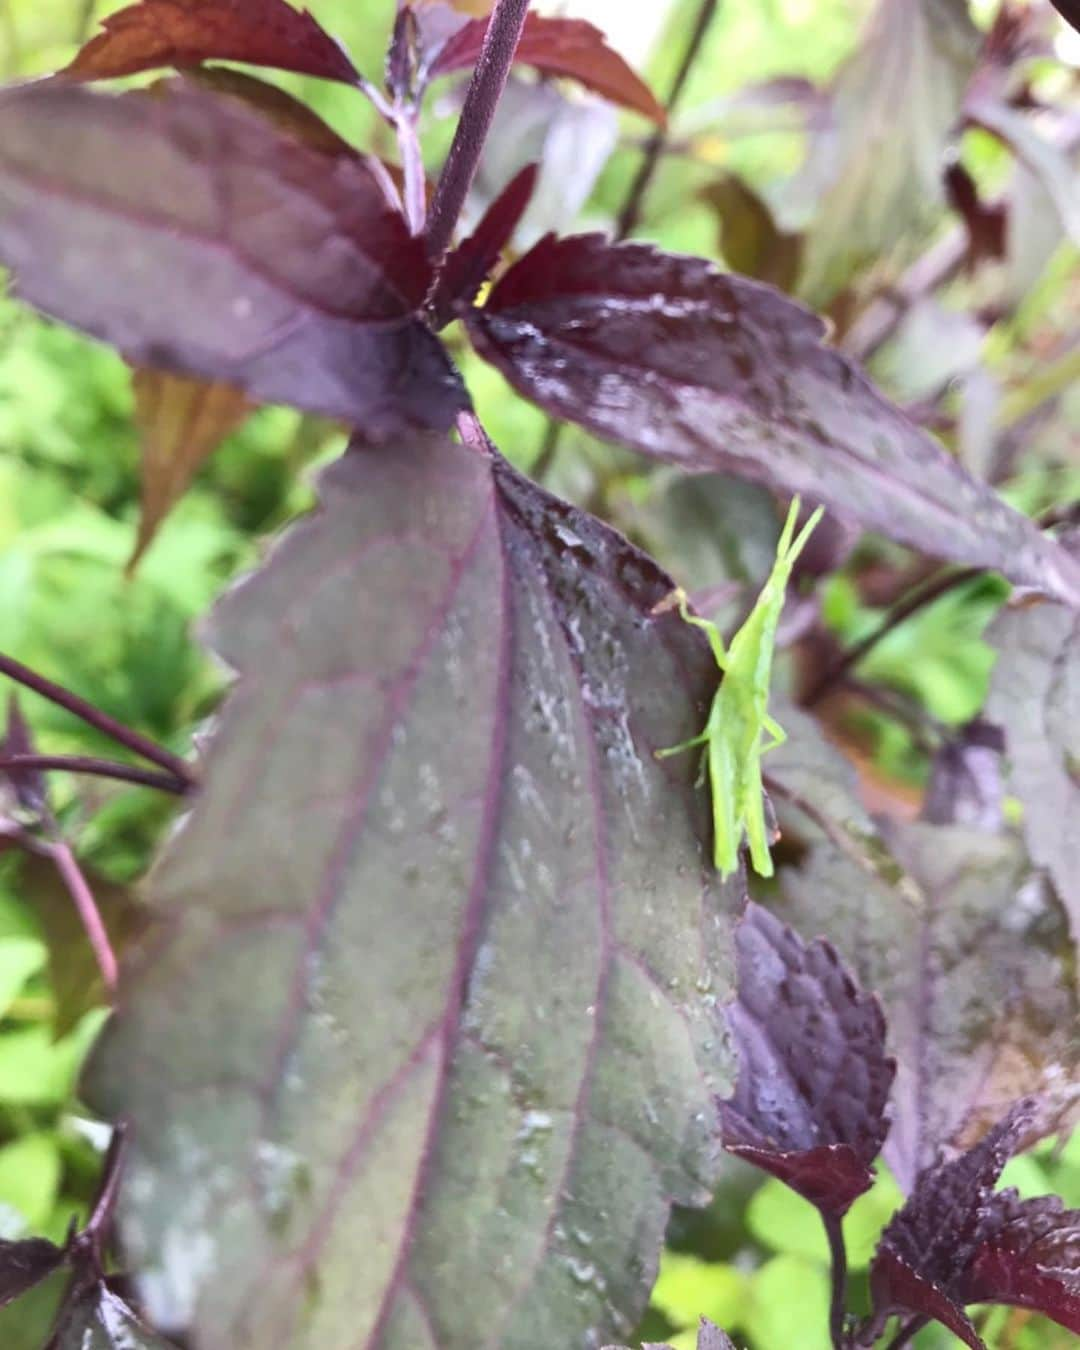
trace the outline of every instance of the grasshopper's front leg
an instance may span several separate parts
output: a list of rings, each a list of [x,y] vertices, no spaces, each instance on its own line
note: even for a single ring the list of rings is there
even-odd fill
[[[677,608],[682,619],[705,633],[720,671],[727,671],[728,659],[722,635],[716,624],[690,612],[688,595],[682,587],[678,587],[652,608],[651,613],[656,616]]]

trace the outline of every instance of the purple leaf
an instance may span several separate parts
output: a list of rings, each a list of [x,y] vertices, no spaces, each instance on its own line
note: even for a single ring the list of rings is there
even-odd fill
[[[142,0],[102,20],[102,31],[83,46],[63,75],[84,80],[118,77],[163,66],[189,67],[210,60],[230,60],[290,71],[355,85],[360,76],[342,48],[324,31],[308,11],[298,11],[283,0]]]
[[[564,239],[545,238],[500,279],[484,308],[473,312],[467,323],[478,351],[498,367],[517,390],[555,416],[568,418],[603,436],[693,471],[726,470],[806,496],[927,553],[994,568],[1070,603],[1080,605],[1080,563],[967,473],[880,395],[850,360],[821,344],[825,325],[807,311],[764,285],[721,274],[704,260],[665,254],[644,244],[612,244],[598,234]]]
[[[814,846],[803,866],[785,873],[783,917],[798,927],[823,930],[853,968],[862,987],[877,991],[883,1003],[897,1072],[891,1107],[892,1125],[883,1155],[903,1188],[910,1192],[917,1173],[980,1121],[999,1119],[1004,1105],[1021,1095],[1076,1081],[1077,992],[1069,968],[1064,915],[1039,882],[1014,840],[969,829],[916,824],[891,827],[876,837],[841,824],[831,839]]]
[[[15,800],[20,810],[37,821],[48,815],[49,809],[48,789],[44,775],[39,769],[12,767],[0,771],[0,779],[6,779],[11,786]],[[9,696],[6,732],[0,742],[0,758],[34,754],[34,745],[29,725],[23,715],[17,697],[14,693]]]
[[[467,399],[439,343],[416,316],[431,278],[421,241],[411,239],[403,219],[390,208],[374,175],[363,162],[323,155],[288,137],[234,99],[218,99],[194,87],[113,96],[51,82],[0,94],[0,261],[13,269],[18,293],[35,306],[118,347],[132,362],[237,385],[259,401],[282,402],[356,423],[373,438],[405,423],[445,428]]]
[[[1023,828],[1034,861],[1047,868],[1068,911],[1074,940],[1080,945],[1080,627],[1076,615],[1060,605],[1028,603],[1006,609],[987,632],[987,641],[999,652],[986,707],[986,716],[1004,728],[1010,783],[1024,806]]]
[[[1019,1216],[1022,1209],[1011,1192],[996,1197],[992,1191],[1006,1162],[1022,1145],[1037,1117],[1033,1101],[1022,1101],[976,1145],[958,1158],[921,1171],[913,1193],[885,1230],[871,1269],[871,1290],[875,1315],[879,1320],[892,1313],[921,1315],[938,1319],[975,1350],[984,1350],[983,1343],[963,1311],[964,1304],[994,1297],[994,1301],[1011,1301],[990,1294],[991,1283],[978,1274],[980,1267],[987,1277],[998,1273],[994,1256],[999,1238],[1005,1249],[1019,1250],[1045,1232],[1044,1210],[1028,1211],[1030,1227]],[[1032,1295],[1036,1289],[1051,1302],[1047,1289],[1036,1284],[1039,1259],[1035,1254],[1028,1268]],[[1065,1297],[1067,1280],[1054,1282],[1057,1298]],[[1022,1283],[1023,1255],[1013,1269]],[[1064,1232],[1073,1224],[1074,1216],[1067,1216]],[[1008,1293],[1008,1280],[998,1291]],[[1052,1303],[1060,1312],[1065,1304]]]
[[[441,267],[434,294],[429,305],[439,326],[451,320],[457,307],[470,305],[495,266],[527,209],[537,180],[539,165],[531,164],[522,169],[489,207],[471,235],[447,256]]]
[[[984,1217],[981,1243],[965,1273],[961,1297],[965,1303],[1000,1303],[1035,1310],[1080,1335],[1080,1210],[1066,1210],[1056,1195],[1022,1201],[1014,1190],[995,1194]]]
[[[145,1326],[123,1300],[109,1290],[104,1281],[98,1280],[82,1293],[64,1312],[47,1350],[173,1350],[168,1343]]]
[[[64,1258],[64,1252],[52,1243],[38,1237],[19,1241],[0,1240],[0,1307],[6,1306],[60,1268]]]
[[[156,871],[148,900],[166,922],[122,983],[121,1005],[89,1075],[93,1098],[109,1116],[131,1117],[134,1143],[119,1225],[154,1323],[169,1332],[186,1323],[196,1344],[242,1350],[303,1342],[330,1350],[364,1343],[457,1350],[536,1343],[577,1344],[629,1330],[650,1289],[670,1203],[706,1200],[719,1166],[713,1097],[732,1088],[731,1050],[716,1030],[717,1007],[731,994],[729,913],[742,901],[742,886],[713,890],[704,802],[691,759],[658,761],[652,752],[696,731],[716,681],[706,644],[676,616],[649,613],[672,584],[653,562],[597,520],[545,494],[498,459],[452,443],[415,441],[349,453],[323,478],[323,511],[291,531],[262,569],[225,599],[213,625],[215,648],[238,671],[191,814]],[[200,1255],[177,1272],[176,1245]]]
[[[1004,744],[1000,728],[977,718],[944,743],[934,758],[922,814],[923,819],[933,824],[946,825],[956,824],[996,833],[1003,827],[1004,785],[1002,759]]]
[[[764,908],[751,904],[735,933],[739,967],[738,998],[728,1009],[728,1023],[741,1061],[735,1094],[720,1105],[724,1147],[778,1177],[827,1214],[841,1218],[854,1200],[874,1183],[871,1168],[887,1132],[886,1105],[896,1066],[885,1054],[885,1023],[874,995],[860,992],[827,941],[804,942]]]

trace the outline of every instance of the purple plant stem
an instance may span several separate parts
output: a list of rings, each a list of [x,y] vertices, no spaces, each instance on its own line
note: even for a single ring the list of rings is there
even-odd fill
[[[643,161],[634,180],[617,222],[616,239],[623,240],[633,232],[639,221],[644,198],[654,175],[667,141],[667,129],[658,126],[647,144]],[[665,108],[669,114],[674,111],[680,101],[693,68],[701,52],[709,29],[719,9],[719,0],[703,0],[687,47],[668,96]]]
[[[427,205],[426,198],[426,180],[417,126],[418,109],[399,103],[394,108],[394,124],[401,158],[404,181],[404,202],[406,217],[411,233],[415,236],[422,234],[425,226]]]
[[[94,757],[38,754],[0,755],[0,771],[24,769],[56,770],[93,775],[136,784],[179,795],[184,794],[193,785],[190,779],[182,780],[170,773],[161,773],[122,763]]]
[[[914,1337],[929,1321],[927,1317],[918,1316],[911,1319],[901,1327],[897,1334],[889,1344],[886,1350],[901,1350],[911,1342]]]
[[[164,769],[174,777],[189,785],[194,785],[196,780],[192,769],[183,759],[114,719],[72,692],[30,669],[13,658],[0,653],[0,673],[71,712],[82,720],[129,749],[134,753]]]
[[[833,1215],[822,1213],[822,1219],[829,1245],[831,1257],[831,1280],[830,1331],[834,1350],[844,1350],[848,1343],[845,1326],[847,1291],[847,1259],[846,1248],[840,1219]]]
[[[498,103],[505,86],[529,8],[529,0],[497,0],[487,28],[481,52],[473,74],[451,148],[433,197],[427,231],[428,255],[435,259],[441,258],[447,249],[477,169]]]
[[[68,844],[59,839],[50,846],[49,853],[75,905],[86,932],[109,994],[114,994],[117,984],[118,964],[92,892]]]

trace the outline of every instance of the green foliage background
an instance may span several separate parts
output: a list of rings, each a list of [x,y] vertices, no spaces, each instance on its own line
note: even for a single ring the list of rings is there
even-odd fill
[[[181,750],[212,713],[226,681],[196,642],[198,621],[230,578],[256,562],[273,531],[308,505],[310,471],[344,444],[340,430],[282,409],[263,409],[213,457],[167,522],[133,579],[123,571],[135,537],[140,482],[128,373],[117,356],[0,298],[0,647],[159,741]],[[96,1178],[104,1131],[79,1105],[77,1070],[102,1021],[102,1010],[84,1012],[60,1035],[57,983],[32,886],[18,858],[0,855],[0,1237],[39,1233],[61,1240],[73,1215],[83,1215]],[[708,1213],[676,1215],[644,1336],[690,1348],[698,1315],[707,1314],[754,1350],[825,1350],[828,1290],[825,1242],[809,1206],[777,1183],[737,1165]],[[801,151],[796,135],[708,135],[713,109],[745,83],[783,73],[824,80],[855,44],[864,0],[762,0],[726,4],[690,85],[687,124],[704,130],[696,160],[670,156],[650,198],[650,232],[669,248],[717,254],[716,216],[694,193],[719,168],[737,171],[763,187],[795,169]],[[992,657],[979,636],[1004,596],[992,580],[958,592],[880,645],[864,676],[904,692],[941,723],[960,724],[981,707]],[[142,790],[56,778],[56,806],[86,865],[110,882],[137,880],[171,816],[171,803]],[[86,0],[0,0],[0,70],[6,78],[48,71],[68,60],[87,17]],[[656,491],[634,459],[567,434],[552,475],[559,489],[630,526]],[[1016,314],[987,337],[982,357],[996,371],[1036,373],[1024,344],[1067,303],[1076,253],[1066,248]],[[525,467],[536,459],[544,436],[544,417],[509,394],[500,375],[455,346],[484,421],[507,455]],[[390,0],[323,0],[310,6],[374,75],[393,10]],[[1080,1137],[1058,1156],[1048,1150],[1013,1162],[1005,1179],[1030,1195],[1055,1190],[1080,1206]],[[1077,494],[1080,468],[1054,457],[1033,460],[1009,485],[1010,496],[1029,511]],[[858,1295],[876,1236],[896,1201],[896,1188],[884,1175],[847,1220]],[[50,705],[27,697],[22,702],[42,747],[58,752],[112,753],[115,749]],[[368,144],[373,132],[366,106],[348,90],[281,76],[344,134]],[[987,1316],[983,1334],[1001,1350],[1053,1350],[1070,1338],[1026,1315],[1000,1310]],[[882,772],[918,781],[926,766],[907,734],[880,718],[868,718],[868,733]],[[0,1316],[0,1343],[8,1350],[36,1350],[42,1343],[52,1291],[47,1287]],[[844,574],[832,580],[826,602],[827,619],[844,642],[858,639],[879,617]],[[641,127],[626,123],[626,137],[598,184],[587,215],[601,219],[618,208],[634,165]],[[878,373],[894,392],[919,379],[914,353],[895,346]],[[651,71],[656,88],[666,88],[682,45],[674,36],[655,51]],[[982,174],[994,174],[996,149],[973,137],[963,151]],[[691,3],[670,5],[669,34],[684,33]],[[923,1350],[960,1344],[938,1328],[918,1339]],[[433,124],[427,145],[436,164],[450,124]],[[754,564],[740,558],[733,570],[752,578]]]

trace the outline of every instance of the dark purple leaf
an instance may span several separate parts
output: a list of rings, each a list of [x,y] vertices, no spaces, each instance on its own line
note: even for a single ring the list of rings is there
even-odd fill
[[[1080,945],[1080,624],[1076,615],[1059,605],[1030,602],[1004,610],[986,636],[998,653],[985,714],[1004,728],[1011,786],[1024,806],[1023,828],[1033,859],[1048,870],[1069,913],[1074,940]]]
[[[19,1241],[0,1240],[0,1307],[5,1307],[61,1267],[64,1257],[62,1250],[47,1240],[32,1238]]]
[[[473,233],[448,255],[442,265],[429,306],[439,326],[451,320],[457,308],[470,305],[495,266],[527,209],[537,180],[539,165],[531,164],[522,169],[488,208]]]
[[[63,75],[85,80],[117,77],[163,66],[189,67],[210,60],[231,60],[355,84],[360,76],[344,51],[323,29],[307,10],[298,11],[283,0],[142,0],[102,20],[102,31],[83,46]]]
[[[728,1021],[740,1062],[735,1094],[720,1105],[724,1147],[783,1180],[825,1213],[839,1218],[873,1182],[872,1166],[888,1130],[885,1109],[896,1066],[885,1054],[885,1023],[874,995],[860,992],[830,944],[819,939],[807,944],[766,910],[751,904],[735,932],[739,975],[737,1000],[728,1008]]]
[[[48,789],[44,775],[37,769],[13,767],[0,771],[0,779],[6,779],[10,785],[18,808],[37,822],[49,813]],[[9,698],[6,731],[0,742],[0,757],[30,755],[35,749],[30,728],[23,715],[16,695],[12,693]]]
[[[500,279],[485,306],[467,319],[475,344],[521,393],[554,415],[574,421],[603,436],[694,471],[726,470],[809,497],[927,553],[991,567],[1073,604],[1080,604],[1080,563],[968,474],[876,391],[851,361],[821,343],[825,328],[818,318],[766,286],[720,273],[704,260],[669,255],[642,244],[613,245],[598,234],[560,240],[545,238]]]
[[[145,1326],[123,1300],[109,1290],[104,1281],[99,1280],[79,1295],[62,1314],[57,1328],[47,1350],[173,1350],[168,1343]]]
[[[214,645],[239,674],[206,760],[205,784],[149,886],[153,910],[167,921],[122,982],[120,1008],[91,1070],[89,1089],[107,1115],[132,1118],[130,1182],[120,1204],[120,1231],[154,1323],[167,1332],[188,1323],[194,1343],[240,1350],[280,1343],[498,1349],[522,1343],[580,1344],[630,1330],[651,1285],[670,1203],[706,1200],[719,1165],[713,1096],[731,1089],[733,1062],[716,1011],[731,993],[729,922],[743,888],[713,889],[704,795],[694,789],[693,759],[657,761],[652,752],[696,731],[715,685],[715,665],[697,634],[676,615],[650,616],[672,581],[609,527],[551,497],[478,449],[420,440],[350,453],[323,478],[324,510],[289,533],[264,568],[225,598],[214,624]],[[176,1247],[199,1256],[175,1278]]]
[[[386,62],[386,85],[393,97],[406,100],[413,96],[417,81],[419,32],[415,13],[410,4],[404,4],[398,11]]]
[[[940,216],[943,208],[942,174],[946,151],[978,53],[981,36],[971,20],[967,0],[877,0],[860,45],[839,72],[833,87],[831,115],[812,140],[806,166],[791,184],[784,206],[784,218],[808,222],[799,292],[816,307],[824,307],[868,266],[901,265]]]
[[[976,1145],[953,1160],[922,1170],[910,1198],[885,1229],[871,1268],[871,1290],[875,1315],[880,1319],[891,1313],[928,1316],[940,1321],[975,1350],[986,1350],[962,1308],[970,1299],[969,1274],[998,1228],[1001,1199],[992,1192],[1005,1163],[1022,1145],[1038,1114],[1031,1100],[1020,1103]]]
[[[1000,729],[978,718],[948,740],[935,755],[922,813],[923,819],[933,824],[968,826],[995,834],[1003,826],[1004,783],[1002,757],[1004,742]]]
[[[411,239],[401,216],[391,210],[375,176],[362,161],[328,157],[284,136],[234,99],[218,99],[194,87],[112,96],[75,86],[48,84],[9,90],[0,96],[0,261],[14,270],[17,292],[41,309],[113,344],[134,363],[236,384],[258,401],[283,402],[355,423],[374,437],[406,422],[445,428],[467,400],[437,340],[416,317],[431,278],[421,241]]]
[[[531,66],[549,76],[571,78],[610,101],[638,112],[660,125],[666,122],[665,111],[648,87],[615,50],[608,46],[602,32],[585,20],[550,17],[529,13],[514,57],[517,63]],[[431,68],[432,77],[472,67],[479,57],[489,19],[481,18],[470,21],[451,37],[439,52]]]
[[[1066,21],[1080,32],[1080,0],[1051,0],[1051,2]]]
[[[995,1194],[982,1221],[982,1241],[963,1277],[961,1296],[965,1303],[999,1303],[1023,1307],[1043,1314],[1080,1335],[1080,1210],[1066,1210],[1057,1196],[1023,1200],[1012,1190]]]
[[[1080,1015],[1063,915],[1012,839],[969,829],[921,824],[890,827],[881,834],[867,833],[856,823],[834,827],[833,837],[816,845],[800,869],[787,869],[783,877],[786,903],[780,913],[797,927],[825,932],[854,970],[861,985],[881,996],[897,1071],[884,1156],[903,1188],[909,1192],[918,1173],[976,1123],[999,1119],[1006,1104],[1028,1092],[1045,1092],[1076,1080],[1077,1064],[1074,1030]]]

